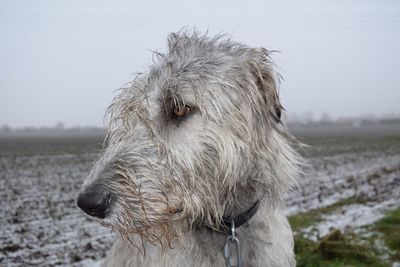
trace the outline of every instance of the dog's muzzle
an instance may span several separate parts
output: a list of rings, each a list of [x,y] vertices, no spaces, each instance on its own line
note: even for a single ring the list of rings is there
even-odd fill
[[[82,209],[86,214],[103,219],[106,217],[110,210],[112,203],[114,199],[114,195],[103,186],[98,184],[95,184],[88,187],[82,192],[79,195],[77,202],[78,207]]]

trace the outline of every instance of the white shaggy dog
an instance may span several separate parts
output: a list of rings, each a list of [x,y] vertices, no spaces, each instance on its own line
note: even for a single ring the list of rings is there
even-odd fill
[[[295,182],[301,159],[290,146],[290,137],[280,119],[282,110],[277,89],[279,76],[273,70],[268,51],[262,48],[254,48],[226,39],[222,36],[212,37],[183,31],[169,36],[167,54],[156,53],[155,63],[146,74],[138,75],[134,81],[122,89],[109,108],[109,129],[105,150],[85,182],[78,199],[78,205],[88,214],[99,218],[102,224],[114,230],[119,237],[103,264],[107,266],[236,266],[248,267],[267,266],[281,267],[295,266],[292,232],[283,211],[284,206],[283,199],[285,193]]]

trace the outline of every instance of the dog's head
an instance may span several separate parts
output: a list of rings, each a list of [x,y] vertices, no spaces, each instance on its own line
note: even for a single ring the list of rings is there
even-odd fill
[[[134,232],[151,241],[169,241],[198,222],[217,228],[224,214],[240,210],[257,200],[265,200],[272,204],[279,203],[283,194],[293,182],[297,171],[297,154],[290,148],[280,118],[283,110],[278,95],[278,85],[279,77],[274,70],[267,50],[252,48],[219,36],[213,38],[195,33],[183,32],[169,35],[167,54],[155,53],[155,62],[146,74],[138,75],[133,82],[121,89],[108,110],[108,134],[105,151],[92,170],[84,185],[77,204],[87,213],[100,218],[102,223],[119,231],[125,238]]]

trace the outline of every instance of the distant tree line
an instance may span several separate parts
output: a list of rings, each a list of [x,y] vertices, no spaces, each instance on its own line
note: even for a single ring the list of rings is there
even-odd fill
[[[0,136],[76,136],[85,136],[83,135],[92,136],[98,136],[105,135],[105,130],[104,128],[88,126],[84,127],[72,127],[66,128],[63,123],[58,123],[52,127],[34,127],[30,126],[18,128],[13,128],[5,124],[0,127]]]
[[[289,118],[282,118],[290,127],[317,126],[338,126],[353,127],[381,125],[393,125],[400,126],[400,116],[393,116],[377,117],[372,115],[360,117],[342,117],[334,119],[326,112],[322,113],[319,119],[315,119],[313,112],[306,112],[300,115],[291,113]],[[34,127],[30,126],[17,128],[13,128],[5,124],[0,127],[0,136],[104,136],[106,132],[104,128],[91,126],[77,127],[66,127],[64,123],[60,122],[51,127]]]
[[[386,125],[390,124],[396,125],[400,125],[400,116],[390,115],[379,117],[372,115],[368,115],[357,117],[340,117],[333,119],[327,112],[323,112],[318,120],[315,118],[313,112],[307,112],[300,114],[291,114],[287,121],[291,125],[342,125],[351,126],[374,125]]]

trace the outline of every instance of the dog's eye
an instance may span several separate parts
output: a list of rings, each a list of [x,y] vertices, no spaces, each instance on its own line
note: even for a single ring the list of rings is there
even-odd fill
[[[178,105],[174,106],[173,112],[174,114],[177,118],[181,118],[185,116],[189,113],[190,113],[191,109],[191,107],[187,105]]]

